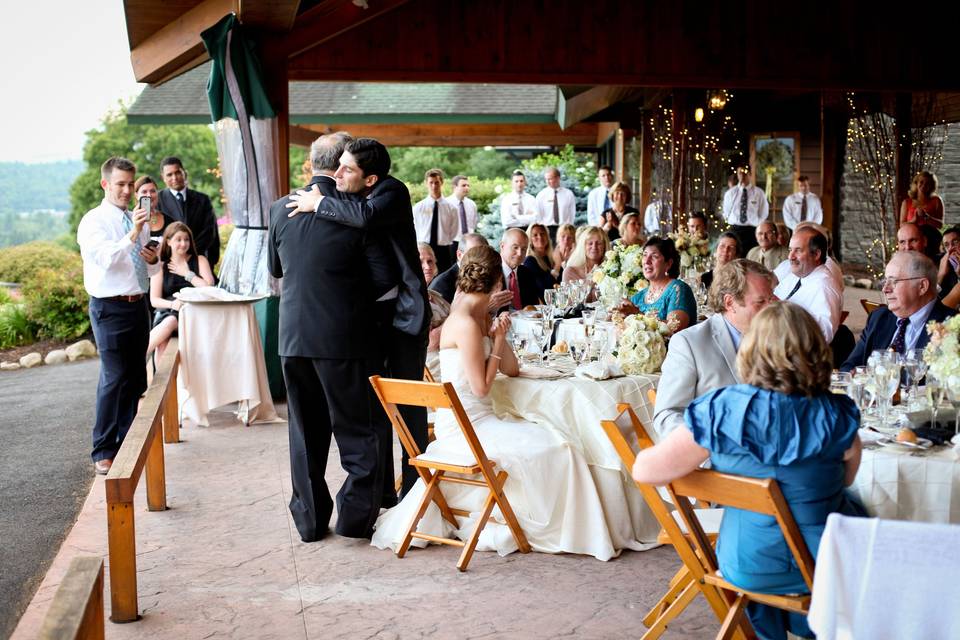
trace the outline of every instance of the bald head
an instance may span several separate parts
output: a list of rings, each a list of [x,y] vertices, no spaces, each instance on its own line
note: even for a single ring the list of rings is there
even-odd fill
[[[313,175],[332,175],[339,167],[339,160],[343,153],[345,146],[353,138],[346,132],[341,131],[321,136],[312,143],[310,149],[310,155],[311,171]]]
[[[516,269],[522,262],[526,254],[529,241],[527,235],[523,230],[516,228],[512,228],[506,230],[503,234],[500,244],[500,253],[504,263],[511,269]]]

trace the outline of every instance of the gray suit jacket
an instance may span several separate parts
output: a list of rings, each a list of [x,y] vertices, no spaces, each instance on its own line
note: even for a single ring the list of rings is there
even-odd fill
[[[738,384],[739,380],[736,374],[736,351],[727,327],[721,314],[715,314],[707,320],[679,332],[670,339],[668,353],[661,368],[662,374],[658,386],[654,417],[654,428],[661,438],[679,426],[684,425],[683,415],[686,408],[696,397],[720,387]]]

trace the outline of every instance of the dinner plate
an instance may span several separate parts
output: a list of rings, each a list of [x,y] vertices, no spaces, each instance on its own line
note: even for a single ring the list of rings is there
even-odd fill
[[[881,438],[877,440],[880,445],[894,449],[897,449],[905,451],[914,450],[925,450],[931,448],[933,444],[930,440],[923,438],[918,438],[916,443],[906,442],[900,442],[890,438]]]

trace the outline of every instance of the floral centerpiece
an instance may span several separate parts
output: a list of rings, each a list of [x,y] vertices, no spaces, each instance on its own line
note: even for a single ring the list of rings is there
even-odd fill
[[[924,360],[928,366],[928,371],[946,388],[960,389],[960,316],[954,316],[941,323],[932,321],[927,324],[927,331],[930,336],[930,340],[924,351]]]
[[[639,291],[648,287],[648,282],[643,278],[642,269],[643,248],[638,245],[625,246],[621,243],[618,243],[605,254],[604,262],[593,272],[592,277],[597,286],[598,296],[605,307],[610,308],[615,307],[622,299],[631,297]]]
[[[623,322],[623,328],[618,342],[617,353],[617,361],[624,373],[629,375],[646,374],[654,373],[659,371],[667,353],[666,338],[670,333],[667,325],[654,315],[635,314],[626,317]]]
[[[683,274],[691,267],[701,273],[705,271],[710,252],[708,239],[690,233],[682,229],[677,232],[669,234],[680,256],[680,266]]]

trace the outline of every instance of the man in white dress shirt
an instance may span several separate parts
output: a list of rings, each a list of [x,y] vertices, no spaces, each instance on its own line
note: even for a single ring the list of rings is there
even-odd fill
[[[790,271],[780,282],[775,290],[775,294],[779,299],[792,302],[808,311],[820,327],[828,344],[831,343],[840,323],[843,301],[843,292],[826,266],[828,241],[824,235],[812,227],[805,226],[798,229],[791,238],[789,255]]]
[[[476,203],[468,196],[470,189],[469,179],[461,174],[452,178],[453,193],[445,199],[457,210],[457,233],[453,243],[453,252],[457,251],[460,241],[464,235],[475,232],[478,221],[478,212]]]
[[[574,224],[576,209],[576,198],[571,190],[561,185],[561,176],[559,170],[554,167],[548,167],[544,172],[544,176],[547,183],[546,187],[537,194],[536,198],[539,214],[538,222],[546,226],[552,242],[555,241],[557,228],[562,224]]]
[[[598,178],[601,184],[590,191],[588,195],[587,212],[588,225],[593,226],[601,226],[601,214],[612,206],[609,196],[609,191],[614,182],[614,175],[612,169],[607,165],[602,165],[598,171]]]
[[[795,230],[799,223],[809,221],[819,224],[823,222],[823,212],[820,199],[814,194],[810,192],[809,180],[808,176],[802,175],[798,178],[798,191],[785,199],[783,206],[783,214],[784,222],[790,230]]]
[[[694,398],[718,388],[740,383],[736,368],[736,355],[742,335],[747,331],[754,316],[773,300],[773,275],[759,263],[737,258],[717,270],[709,294],[710,307],[716,313],[707,320],[679,332],[671,338],[658,387],[654,416],[654,427],[661,438],[683,424],[684,411]]]
[[[807,227],[816,230],[822,235],[827,238],[828,245],[827,256],[825,265],[830,274],[833,278],[836,288],[843,292],[845,287],[843,280],[843,274],[840,266],[830,255],[832,248],[832,235],[826,227],[812,222],[805,222],[798,224],[797,230]],[[790,276],[791,264],[788,255],[774,270],[774,274],[779,282]]]
[[[672,216],[672,210],[671,203],[657,197],[657,190],[651,190],[651,202],[646,208],[644,214],[644,227],[647,235],[665,235],[663,227],[670,224],[670,220]]]
[[[757,225],[768,218],[769,208],[764,190],[750,184],[750,168],[742,167],[737,170],[739,184],[726,192],[723,201],[723,217],[740,240],[742,249],[746,252],[753,248],[757,243],[755,235]]]
[[[425,182],[428,192],[428,196],[413,206],[413,217],[418,242],[429,243],[436,257],[438,272],[443,272],[453,264],[453,241],[458,235],[458,213],[456,208],[442,196],[443,172],[437,168],[428,170],[425,174]]]
[[[526,186],[525,174],[520,170],[515,170],[512,175],[512,190],[502,195],[500,201],[500,209],[501,221],[504,228],[518,228],[525,229],[538,219],[537,201],[533,196],[525,192]]]
[[[145,360],[150,328],[150,319],[146,295],[150,277],[159,271],[158,250],[150,246],[149,212],[138,207],[131,213],[127,209],[134,190],[136,166],[126,158],[112,157],[101,166],[101,183],[105,197],[101,204],[84,215],[78,227],[77,238],[83,262],[84,286],[90,296],[89,314],[101,362],[97,392],[92,457],[96,473],[106,475],[136,414],[140,397],[147,388]]]

